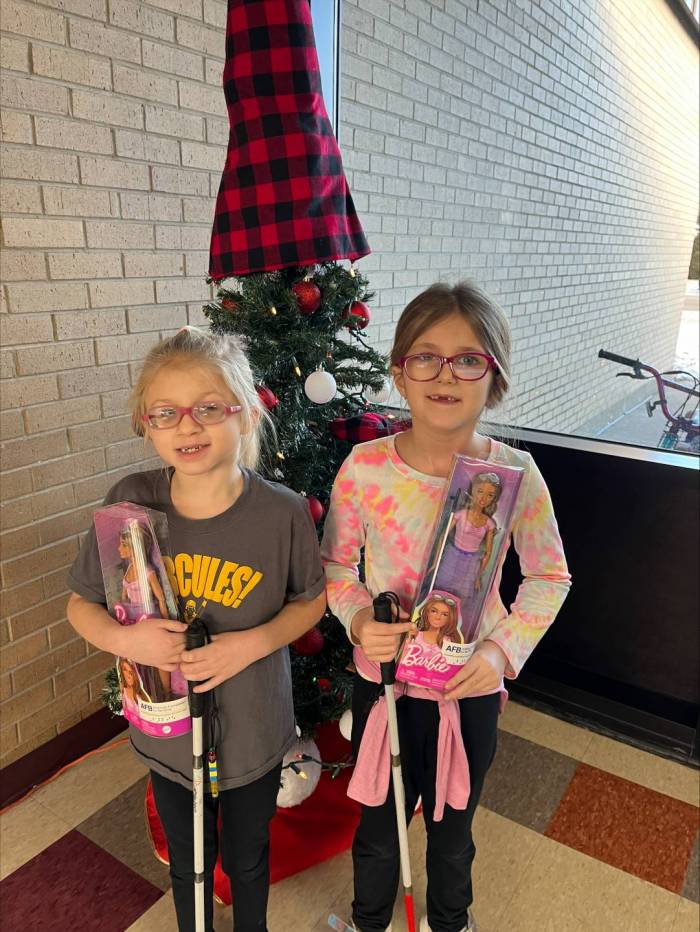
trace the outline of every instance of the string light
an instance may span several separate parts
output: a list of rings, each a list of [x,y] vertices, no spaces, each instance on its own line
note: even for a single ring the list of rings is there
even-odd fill
[[[276,455],[279,460],[283,461],[285,460],[285,456],[284,455],[281,451],[277,451]]]
[[[308,780],[308,774],[298,765],[305,763],[314,763],[320,766],[323,771],[331,771],[331,778],[335,779],[341,770],[345,769],[354,765],[354,761],[351,757],[347,759],[328,763],[307,754],[297,755],[296,760],[284,764],[281,770],[291,769],[298,776],[303,779]]]
[[[350,277],[354,278],[356,275],[355,267],[353,262],[350,263],[349,273]]]
[[[276,316],[277,314],[277,310],[275,306],[273,304],[270,308],[270,312],[271,316]]]
[[[295,373],[298,378],[301,378],[302,373],[298,363],[295,357],[292,358],[292,362],[293,368]]]

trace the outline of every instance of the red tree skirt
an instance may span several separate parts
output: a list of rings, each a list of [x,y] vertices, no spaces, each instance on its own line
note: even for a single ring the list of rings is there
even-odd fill
[[[271,882],[274,883],[319,863],[349,848],[359,816],[359,804],[347,797],[347,789],[352,769],[346,768],[333,780],[329,771],[323,772],[315,792],[300,805],[287,809],[279,808],[271,823]],[[321,726],[316,739],[323,761],[342,760],[349,752],[349,744],[339,733],[336,723]],[[146,798],[147,823],[156,856],[164,863],[168,864],[168,853],[165,835],[156,810],[151,784],[149,780]],[[214,887],[215,897],[226,905],[231,903],[230,886],[218,860],[215,868]]]

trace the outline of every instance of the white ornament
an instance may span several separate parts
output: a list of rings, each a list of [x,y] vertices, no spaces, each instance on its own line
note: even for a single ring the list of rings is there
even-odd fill
[[[309,400],[317,404],[325,404],[332,400],[336,393],[337,387],[335,379],[329,372],[322,370],[317,370],[309,375],[306,379],[304,385],[304,390]]]
[[[341,734],[347,741],[351,741],[352,725],[352,711],[348,708],[342,715],[339,721],[339,729]]]
[[[282,808],[289,808],[298,805],[311,795],[317,787],[321,773],[320,756],[319,749],[313,740],[299,741],[284,756],[281,777],[281,784],[277,799],[277,805]],[[314,759],[307,761],[303,760],[304,755]],[[285,765],[293,763],[295,767]]]

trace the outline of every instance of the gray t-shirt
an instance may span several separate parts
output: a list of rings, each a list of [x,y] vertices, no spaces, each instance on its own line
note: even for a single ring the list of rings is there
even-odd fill
[[[322,592],[325,584],[315,529],[305,499],[281,485],[264,480],[255,472],[244,470],[244,489],[235,503],[222,514],[203,520],[185,519],[174,510],[170,494],[170,474],[163,469],[129,475],[109,491],[104,504],[126,501],[163,511],[168,519],[171,560],[165,560],[182,609],[195,608],[212,634],[252,628],[271,620],[290,600],[311,600]],[[214,689],[219,710],[220,738],[217,744],[219,784],[222,791],[251,783],[274,767],[296,740],[289,653],[286,647],[254,663]],[[130,725],[130,741],[145,766],[191,789],[192,765],[191,734],[170,738],[151,738]],[[104,605],[106,601],[94,526],[90,530],[68,575],[68,586],[86,600]],[[258,582],[241,599],[234,597],[241,592],[237,566],[251,569],[241,577],[250,581],[259,573]],[[205,752],[210,723],[204,722]]]

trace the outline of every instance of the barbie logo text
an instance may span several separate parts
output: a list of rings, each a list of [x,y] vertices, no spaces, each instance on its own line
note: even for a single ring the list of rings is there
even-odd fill
[[[425,652],[420,644],[409,644],[406,649],[401,659],[402,665],[408,667],[422,667],[428,671],[446,673],[450,671],[451,666],[441,654],[432,652]]]

